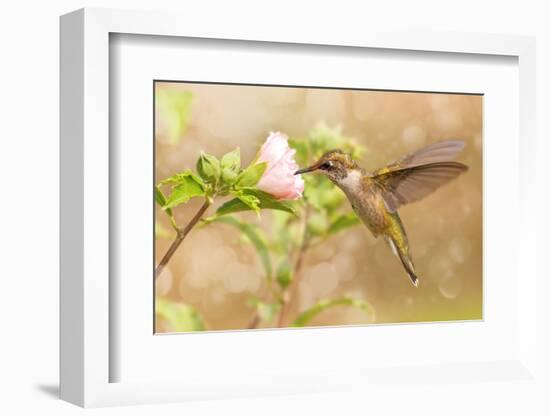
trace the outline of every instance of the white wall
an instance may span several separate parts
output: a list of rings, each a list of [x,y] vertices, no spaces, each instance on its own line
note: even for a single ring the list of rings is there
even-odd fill
[[[536,35],[538,44],[538,76],[539,188],[547,194],[548,184],[544,187],[542,177],[549,151],[548,139],[550,131],[545,119],[550,112],[550,45],[549,16],[544,1],[486,1],[456,0],[452,2],[419,0],[355,2],[342,0],[330,2],[311,2],[311,8],[304,2],[293,1],[251,2],[247,5],[244,1],[212,2],[122,0],[100,1],[36,0],[4,1],[0,13],[1,48],[0,53],[0,107],[1,121],[0,125],[2,196],[0,228],[2,234],[0,304],[3,340],[0,344],[0,407],[2,415],[19,414],[41,411],[50,414],[74,414],[81,410],[52,398],[57,394],[58,280],[58,16],[83,6],[175,10],[194,14],[224,13],[229,20],[232,14],[245,13],[260,19],[278,21],[282,31],[288,25],[300,22],[307,31],[307,21],[327,20],[327,30],[338,30],[338,25],[355,25],[359,28],[371,24],[386,24],[390,27],[415,27],[448,30]],[[341,393],[316,397],[300,397],[170,405],[151,407],[104,409],[96,411],[101,414],[147,414],[154,411],[166,414],[231,414],[235,413],[280,414],[355,412],[369,414],[369,397],[367,392],[361,397]],[[448,407],[439,409],[444,414],[463,414],[469,411],[505,414],[509,411],[527,414],[543,413],[534,400],[523,400],[503,385],[501,399],[492,403],[474,404],[483,398],[471,388],[457,387],[454,394],[444,391],[449,396]],[[432,413],[435,402],[416,396],[412,391],[409,397],[395,397],[395,401],[410,400],[412,414]],[[548,221],[541,214],[548,211],[548,196],[541,198],[540,225],[548,232]],[[377,409],[376,414],[391,413],[394,400],[388,400],[387,409]],[[549,293],[548,283],[538,291]],[[547,305],[541,305],[541,311],[549,315]]]

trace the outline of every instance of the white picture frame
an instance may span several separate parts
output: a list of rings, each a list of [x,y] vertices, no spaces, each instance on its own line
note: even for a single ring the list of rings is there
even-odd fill
[[[535,160],[535,41],[529,37],[460,33],[386,32],[366,30],[360,34],[343,31],[329,35],[322,27],[312,27],[306,32],[291,29],[280,32],[278,24],[255,23],[244,19],[238,26],[222,19],[205,28],[200,21],[187,20],[184,27],[178,14],[90,9],[83,9],[61,17],[61,350],[61,398],[81,406],[99,406],[192,400],[202,398],[242,397],[272,394],[290,394],[351,389],[379,383],[383,386],[398,380],[406,385],[417,382],[428,389],[433,382],[451,381],[478,383],[486,379],[522,383],[540,383],[536,359],[536,308],[535,297],[537,273],[535,266],[536,241],[535,194],[529,171]],[[335,47],[373,48],[459,54],[502,55],[518,58],[519,72],[519,135],[517,212],[519,219],[517,239],[509,244],[517,244],[517,263],[509,267],[523,273],[517,289],[517,346],[512,354],[499,360],[464,363],[443,362],[437,365],[420,362],[413,368],[402,369],[385,367],[364,369],[334,368],[328,370],[334,377],[321,378],[318,373],[283,368],[263,380],[249,380],[234,373],[222,372],[213,379],[212,374],[175,381],[113,382],[110,369],[114,361],[119,359],[110,347],[110,312],[116,307],[110,294],[109,274],[112,263],[109,254],[109,229],[113,224],[109,212],[110,173],[116,168],[109,156],[109,105],[110,89],[109,66],[109,36],[116,33],[158,36],[235,40],[253,42],[277,42],[283,44],[328,45]],[[309,337],[307,330],[302,330],[302,337]]]

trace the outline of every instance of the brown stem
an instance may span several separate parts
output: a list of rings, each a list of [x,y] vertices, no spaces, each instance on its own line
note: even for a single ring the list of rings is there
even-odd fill
[[[309,213],[309,206],[306,206],[304,217],[304,227],[302,241],[297,255],[292,274],[293,278],[289,288],[283,295],[283,302],[279,316],[277,327],[283,327],[290,309],[291,303],[297,296],[299,284],[298,283],[305,253],[309,247],[309,238],[307,228],[307,224]]]
[[[175,239],[170,246],[168,250],[165,254],[156,268],[155,273],[155,279],[158,278],[167,264],[186,236],[197,223],[210,205],[209,199],[206,199],[203,204],[194,216],[186,226],[182,229],[177,229],[177,235]]]
[[[259,296],[260,301],[268,301],[266,302],[272,301],[273,295],[273,283],[272,278],[273,277],[269,276],[267,281],[267,285]],[[255,329],[260,324],[261,320],[258,308],[256,306],[253,316],[250,321],[247,327],[249,329]]]
[[[250,329],[256,329],[260,321],[260,317],[258,312],[255,312],[255,313],[247,328]]]

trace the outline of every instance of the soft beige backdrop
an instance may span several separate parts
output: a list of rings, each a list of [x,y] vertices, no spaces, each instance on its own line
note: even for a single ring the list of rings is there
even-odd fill
[[[333,237],[307,254],[300,284],[299,309],[303,310],[321,299],[346,295],[363,298],[372,304],[376,311],[374,319],[353,308],[340,307],[325,311],[312,321],[314,325],[376,323],[465,319],[479,319],[482,315],[482,96],[440,94],[193,84],[179,83],[157,83],[157,89],[175,89],[194,93],[189,122],[179,144],[170,143],[164,116],[157,108],[156,157],[156,176],[158,181],[182,169],[193,168],[200,149],[218,156],[240,145],[243,164],[248,163],[270,131],[279,130],[291,136],[303,136],[320,121],[332,126],[340,125],[344,134],[353,137],[368,149],[361,165],[367,169],[374,169],[434,141],[453,138],[467,141],[466,148],[458,160],[471,167],[467,173],[420,202],[401,208],[400,213],[408,234],[413,256],[421,283],[418,289],[411,285],[399,262],[382,239],[376,240],[363,225]],[[262,268],[252,247],[239,241],[239,235],[233,228],[220,224],[192,231],[157,282],[157,295],[195,306],[202,314],[210,330],[245,328],[254,312],[246,302],[251,294],[258,293],[264,285]],[[178,223],[184,223],[198,208],[200,200],[174,209]],[[157,238],[156,257],[158,262],[170,243],[169,239]],[[168,229],[166,217],[157,207],[157,220]],[[262,222],[272,221],[270,213],[262,215]],[[167,330],[160,322],[157,331]]]

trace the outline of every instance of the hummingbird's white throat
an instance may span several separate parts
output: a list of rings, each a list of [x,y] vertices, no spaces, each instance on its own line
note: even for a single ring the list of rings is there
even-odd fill
[[[359,189],[361,182],[362,174],[360,170],[355,169],[349,171],[346,177],[339,180],[339,184],[341,188],[347,191],[355,192]]]

